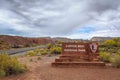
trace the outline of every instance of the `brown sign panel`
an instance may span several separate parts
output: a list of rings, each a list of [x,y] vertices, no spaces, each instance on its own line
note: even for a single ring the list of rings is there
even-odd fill
[[[78,54],[76,55],[88,54],[88,48],[87,43],[63,43],[62,46],[62,54]]]
[[[98,44],[94,42],[92,43],[63,43],[62,46],[62,54],[75,54],[80,55],[84,54],[88,55],[90,53],[97,53],[98,51]]]

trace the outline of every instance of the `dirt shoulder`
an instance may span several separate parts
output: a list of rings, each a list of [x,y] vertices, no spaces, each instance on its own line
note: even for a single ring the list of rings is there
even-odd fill
[[[21,57],[19,58],[20,62],[28,64],[27,65],[29,70],[26,72],[22,74],[18,75],[14,75],[0,79],[1,80],[120,80],[120,69],[112,68],[102,68],[104,69],[100,68],[56,68],[51,66],[51,62],[53,62],[56,57],[59,57],[57,56],[50,56],[52,57],[44,56],[43,55],[42,60],[37,60],[38,57],[37,56],[35,57]],[[32,58],[32,62],[31,60]]]

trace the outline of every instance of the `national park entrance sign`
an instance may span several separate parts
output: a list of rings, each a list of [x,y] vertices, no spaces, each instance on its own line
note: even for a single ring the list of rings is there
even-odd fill
[[[100,61],[99,59],[98,50],[98,44],[94,42],[92,43],[73,43],[75,42],[71,43],[72,42],[68,43],[63,43],[62,46],[62,53],[60,57],[58,58],[60,59],[55,59],[55,62],[52,63],[52,66],[67,67],[73,67],[73,66],[77,67],[81,66],[80,67],[88,66],[86,67],[91,66],[98,66],[102,67],[100,66],[105,66],[105,63]]]

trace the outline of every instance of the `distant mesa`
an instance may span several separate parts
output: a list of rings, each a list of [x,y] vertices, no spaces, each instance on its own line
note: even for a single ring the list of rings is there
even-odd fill
[[[14,36],[4,35],[0,35],[0,50],[14,48],[27,47],[29,47],[37,45],[44,45],[50,43],[52,43],[52,41],[50,37],[46,37],[36,38],[31,38],[18,36]]]
[[[55,43],[60,41],[63,42],[76,42],[74,41],[79,42],[83,42],[94,41],[101,42],[107,40],[109,40],[116,37],[94,37],[89,40],[77,39],[72,39],[64,37],[57,37],[53,38],[49,37],[26,37],[16,36],[4,35],[0,35],[0,49],[8,47],[6,48],[10,49],[8,48],[12,46],[14,47],[18,47],[18,45],[26,47],[28,46],[35,45],[44,45],[50,43]]]
[[[102,42],[106,40],[110,40],[114,38],[118,38],[116,37],[93,37],[92,36],[91,41]]]
[[[20,45],[31,44],[43,44],[50,43],[51,42],[51,38],[47,37],[37,38],[31,38],[18,36],[14,36],[4,35],[0,35],[0,41],[3,41],[9,44],[16,44]]]

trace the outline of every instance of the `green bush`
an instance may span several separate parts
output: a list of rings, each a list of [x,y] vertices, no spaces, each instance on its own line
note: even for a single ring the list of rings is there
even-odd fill
[[[28,60],[31,62],[34,60],[32,59]]]
[[[106,51],[112,53],[117,53],[117,50],[120,49],[120,38],[112,38],[114,39],[103,41],[105,42],[101,43],[99,47],[102,48],[104,48],[104,51]],[[102,50],[103,50],[103,49],[99,49]]]
[[[112,53],[116,53],[117,51],[117,49],[115,48],[111,48],[107,50],[108,52]]]
[[[41,55],[45,55],[48,54],[47,49],[40,49],[40,53]]]
[[[104,52],[105,50],[105,48],[101,47],[99,49],[100,52]]]
[[[107,40],[103,43],[107,46],[110,47],[115,47],[117,45],[115,41],[113,40]]]
[[[36,49],[33,51],[37,54],[41,53],[40,52],[40,49]]]
[[[8,76],[9,75],[21,73],[25,71],[26,69],[25,65],[19,63],[18,59],[16,58],[18,57],[10,57],[8,54],[0,53],[0,74],[1,78],[3,76]]]
[[[46,45],[47,47],[47,49],[49,49],[53,47],[53,44],[50,44],[50,43]]]
[[[119,68],[120,68],[120,55],[116,54],[112,60],[111,61],[114,67]]]
[[[120,55],[120,49],[118,49],[117,52],[118,55]]]
[[[60,54],[62,50],[61,51],[61,47],[59,47],[55,46],[50,49],[51,54]]]
[[[32,56],[36,56],[38,54],[34,51],[28,51],[26,55],[32,57]]]
[[[41,59],[40,55],[37,59],[37,60],[41,60]]]
[[[4,77],[6,74],[4,70],[0,69],[0,77]]]
[[[105,62],[110,62],[111,58],[110,54],[106,52],[101,52],[100,55],[100,59]]]
[[[40,50],[41,49],[35,49],[34,52],[35,52],[35,56],[40,56],[41,55]]]
[[[28,51],[26,55],[29,56],[37,56],[44,55],[48,54],[48,53],[47,49],[37,49],[33,51]]]

